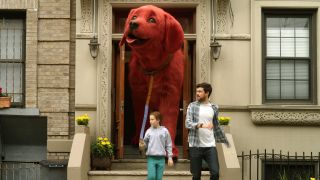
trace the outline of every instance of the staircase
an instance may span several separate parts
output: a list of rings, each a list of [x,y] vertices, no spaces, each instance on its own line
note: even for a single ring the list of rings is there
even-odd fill
[[[147,159],[123,159],[121,160],[112,160],[112,167],[111,171],[89,171],[89,180],[100,180],[104,179],[121,180],[128,180],[126,179],[135,180],[145,180],[147,177]],[[183,159],[179,159],[175,165],[171,167],[166,166],[163,178],[165,180],[178,180],[193,179],[189,171],[189,160]],[[202,179],[209,179],[209,171],[203,171]]]
[[[145,158],[141,158],[137,148],[125,147],[125,158],[120,160],[114,160],[110,171],[91,171],[90,168],[90,132],[88,127],[84,127],[76,126],[76,132],[73,141],[68,165],[67,176],[68,180],[103,180],[107,179],[116,180],[138,180],[147,178],[147,162]],[[237,156],[235,147],[231,133],[225,133],[230,143],[230,147],[227,147],[225,144],[217,143],[217,147],[220,169],[220,180],[240,180],[241,176],[240,165]],[[178,156],[181,157],[173,167],[168,167],[166,166],[163,178],[165,180],[193,179],[189,170],[190,161],[182,158],[182,154]],[[208,171],[202,171],[202,179],[209,179],[210,176]],[[179,152],[183,152],[181,148]]]
[[[147,160],[139,155],[138,149],[130,146],[125,146],[124,155],[125,159],[117,160],[112,160],[112,167],[110,171],[89,171],[89,180],[100,180],[104,179],[121,180],[128,180],[126,179],[135,180],[143,180],[147,179]],[[189,170],[190,166],[189,160],[185,159],[179,159],[172,168],[166,165],[163,178],[165,180],[178,180],[193,179]],[[209,171],[203,171],[203,179],[209,179]],[[180,152],[182,152],[182,147],[178,147]],[[181,156],[183,155],[178,155]]]

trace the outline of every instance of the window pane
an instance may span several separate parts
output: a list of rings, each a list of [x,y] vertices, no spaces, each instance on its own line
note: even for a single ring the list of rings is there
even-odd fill
[[[294,57],[294,38],[281,38],[281,57]]]
[[[1,53],[0,55],[1,59],[21,59],[21,46],[22,40],[23,26],[23,22],[22,20],[14,19],[2,19],[0,23],[1,23],[1,29],[0,33],[1,41]]]
[[[294,37],[294,18],[281,18],[281,37]]]
[[[280,38],[267,38],[267,56],[270,57],[279,57],[280,55]]]
[[[309,57],[309,38],[296,38],[296,57]]]
[[[278,27],[267,27],[267,37],[280,37],[280,28]]]
[[[309,78],[309,62],[307,61],[296,61],[295,67],[296,79],[299,80],[308,80]]]
[[[267,22],[266,22],[267,24],[266,25],[267,29],[266,33],[267,37],[280,37],[280,22],[279,18],[267,18]]]
[[[307,81],[297,81],[296,84],[296,98],[299,99],[309,99],[309,82]]]
[[[267,61],[266,70],[266,78],[269,79],[280,79],[280,61],[276,60],[269,60]]]
[[[294,81],[281,81],[281,99],[292,99],[296,98],[294,96]]]
[[[280,99],[280,80],[267,80],[266,83],[267,87],[266,89],[266,93],[267,99]]]
[[[295,18],[295,21],[296,37],[309,37],[309,19],[307,18]]]
[[[296,27],[295,34],[296,37],[309,37],[309,29],[307,28],[300,27]]]
[[[281,79],[294,79],[294,61],[281,61]]]

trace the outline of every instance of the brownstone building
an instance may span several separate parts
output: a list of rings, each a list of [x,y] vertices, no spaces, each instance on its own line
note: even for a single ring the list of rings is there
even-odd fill
[[[68,159],[70,149],[61,149],[59,144],[69,145],[74,133],[74,123],[75,61],[75,25],[76,19],[75,14],[76,4],[76,0],[2,0],[0,3],[0,37],[1,41],[0,46],[0,85],[4,92],[12,97],[12,103],[10,108],[0,109],[0,134],[1,138],[0,142],[0,151],[1,157],[0,161],[4,164],[9,161],[23,162],[24,161],[38,162],[42,160],[59,160]]]

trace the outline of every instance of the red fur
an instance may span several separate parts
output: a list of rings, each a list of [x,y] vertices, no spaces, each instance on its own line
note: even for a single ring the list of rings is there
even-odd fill
[[[132,97],[135,115],[136,133],[132,143],[138,144],[138,142],[141,125],[143,117],[144,107],[146,100],[149,80],[150,76],[143,73],[141,69],[149,71],[157,71],[166,61],[170,53],[172,53],[172,59],[168,65],[163,69],[154,74],[154,82],[149,107],[153,110],[159,110],[163,117],[162,124],[169,130],[173,143],[173,150],[174,156],[178,156],[178,151],[174,144],[176,132],[179,110],[179,104],[183,82],[184,66],[184,56],[181,49],[183,43],[184,35],[181,25],[171,15],[159,8],[151,5],[147,5],[131,10],[126,21],[124,35],[120,43],[120,46],[126,42],[131,48],[132,54],[129,66],[129,82],[132,93]],[[135,23],[135,28],[130,27],[130,23]],[[156,21],[150,20],[151,17]],[[143,41],[137,40],[138,39],[143,39]]]

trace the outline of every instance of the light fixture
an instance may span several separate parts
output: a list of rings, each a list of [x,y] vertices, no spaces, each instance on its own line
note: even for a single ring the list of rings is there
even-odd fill
[[[211,58],[215,60],[215,61],[219,58],[221,50],[221,45],[217,42],[215,37],[216,33],[216,24],[217,8],[217,4],[218,4],[217,0],[212,0],[211,3],[211,20],[213,21],[211,29],[211,33],[212,33],[210,41],[210,52]]]
[[[90,53],[93,59],[95,59],[98,55],[99,50],[99,46],[100,44],[98,43],[98,39],[94,36],[91,40],[90,38],[90,43],[88,44],[90,49]]]
[[[210,47],[210,51],[212,59],[216,60],[215,61],[219,58],[221,50],[221,46],[222,47],[217,41],[213,40],[213,37],[211,40]]]
[[[93,19],[92,23],[93,27],[93,37],[94,38],[90,39],[90,43],[88,44],[90,49],[90,53],[93,59],[95,59],[98,55],[99,50],[99,46],[100,44],[98,43],[98,39],[96,37],[96,0],[93,0]]]

